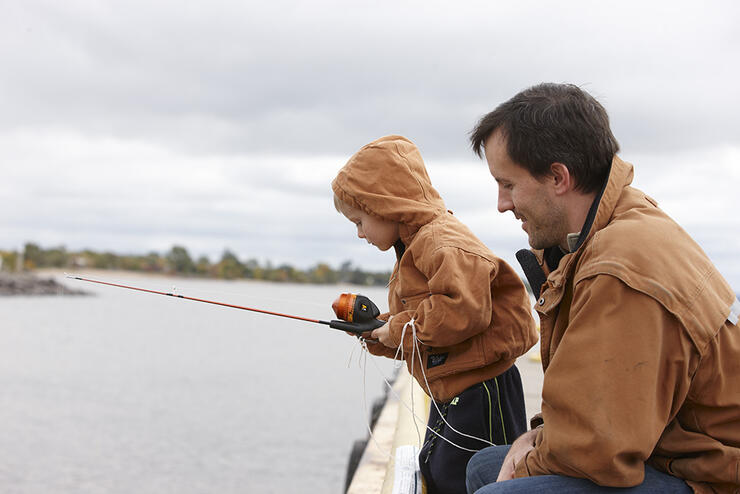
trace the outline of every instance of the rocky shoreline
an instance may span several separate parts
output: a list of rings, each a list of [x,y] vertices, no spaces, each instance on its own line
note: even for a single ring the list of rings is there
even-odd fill
[[[82,290],[71,289],[64,285],[59,283],[52,278],[42,278],[29,273],[0,273],[0,296],[13,296],[17,295],[24,296],[51,295],[89,295],[89,293]]]

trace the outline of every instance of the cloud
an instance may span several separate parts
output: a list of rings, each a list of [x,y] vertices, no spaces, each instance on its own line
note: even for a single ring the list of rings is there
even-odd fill
[[[450,208],[494,250],[513,262],[512,252],[526,243],[517,221],[496,212],[496,190],[485,166],[470,151],[466,135],[481,116],[525,87],[543,81],[572,82],[583,86],[606,106],[624,156],[637,164],[636,181],[700,240],[719,265],[731,257],[725,246],[737,244],[736,198],[740,118],[738,67],[740,6],[733,2],[571,2],[556,4],[528,1],[507,4],[477,1],[452,6],[445,2],[290,2],[88,2],[31,1],[11,3],[0,20],[0,106],[1,195],[11,205],[0,211],[6,249],[26,241],[132,252],[168,249],[174,243],[184,244],[195,254],[219,255],[226,246],[246,256],[306,266],[320,260],[338,263],[349,258],[359,265],[381,269],[393,263],[392,254],[376,252],[357,238],[351,225],[332,209],[329,183],[338,169],[360,146],[384,134],[401,133],[418,143],[431,176]]]
[[[431,2],[358,3],[351,9],[335,2],[249,4],[222,2],[184,6],[175,3],[107,2],[103,4],[26,2],[16,5],[4,22],[4,66],[11,68],[1,85],[8,110],[0,125],[72,126],[88,133],[152,140],[198,153],[259,152],[282,154],[346,153],[382,133],[398,132],[411,135],[430,156],[466,156],[465,135],[479,116],[524,87],[547,79],[582,84],[606,102],[624,146],[644,150],[664,145],[703,146],[734,140],[738,119],[727,103],[737,104],[737,64],[728,63],[737,53],[740,36],[734,28],[740,7],[728,2],[601,3],[597,9],[586,1],[562,5],[521,2],[514,6],[478,1],[455,6]]]

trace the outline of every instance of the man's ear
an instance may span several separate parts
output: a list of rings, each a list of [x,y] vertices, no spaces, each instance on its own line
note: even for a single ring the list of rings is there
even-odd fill
[[[559,195],[566,193],[574,187],[574,180],[567,167],[563,163],[555,162],[550,165],[551,180],[552,178],[555,193]]]

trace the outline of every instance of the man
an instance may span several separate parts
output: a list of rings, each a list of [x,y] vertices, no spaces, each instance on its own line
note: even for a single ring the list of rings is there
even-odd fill
[[[475,152],[484,154],[498,187],[498,211],[512,211],[526,233],[533,251],[520,251],[517,255],[537,297],[536,306],[541,322],[541,353],[544,372],[541,415],[532,419],[534,429],[524,434],[511,446],[494,446],[477,453],[468,463],[467,484],[469,493],[530,492],[740,492],[740,301],[697,244],[646,195],[631,186],[633,167],[616,156],[618,145],[610,130],[607,112],[594,98],[574,85],[542,84],[523,91],[482,118],[470,137]]]

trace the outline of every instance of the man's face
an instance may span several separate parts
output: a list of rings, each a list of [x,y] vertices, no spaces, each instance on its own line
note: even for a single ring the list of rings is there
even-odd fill
[[[501,213],[511,210],[517,219],[522,220],[522,229],[527,233],[530,246],[536,249],[542,249],[562,244],[568,233],[565,212],[552,189],[552,182],[546,177],[539,181],[523,167],[515,163],[510,157],[506,148],[506,139],[500,131],[496,131],[486,140],[484,148],[490,172],[498,184],[498,209]]]
[[[386,251],[392,247],[399,238],[399,227],[398,223],[385,221],[381,219],[368,214],[364,211],[352,207],[344,204],[340,211],[351,221],[357,226],[357,234],[359,238],[364,238],[369,243],[375,246],[382,251]]]

